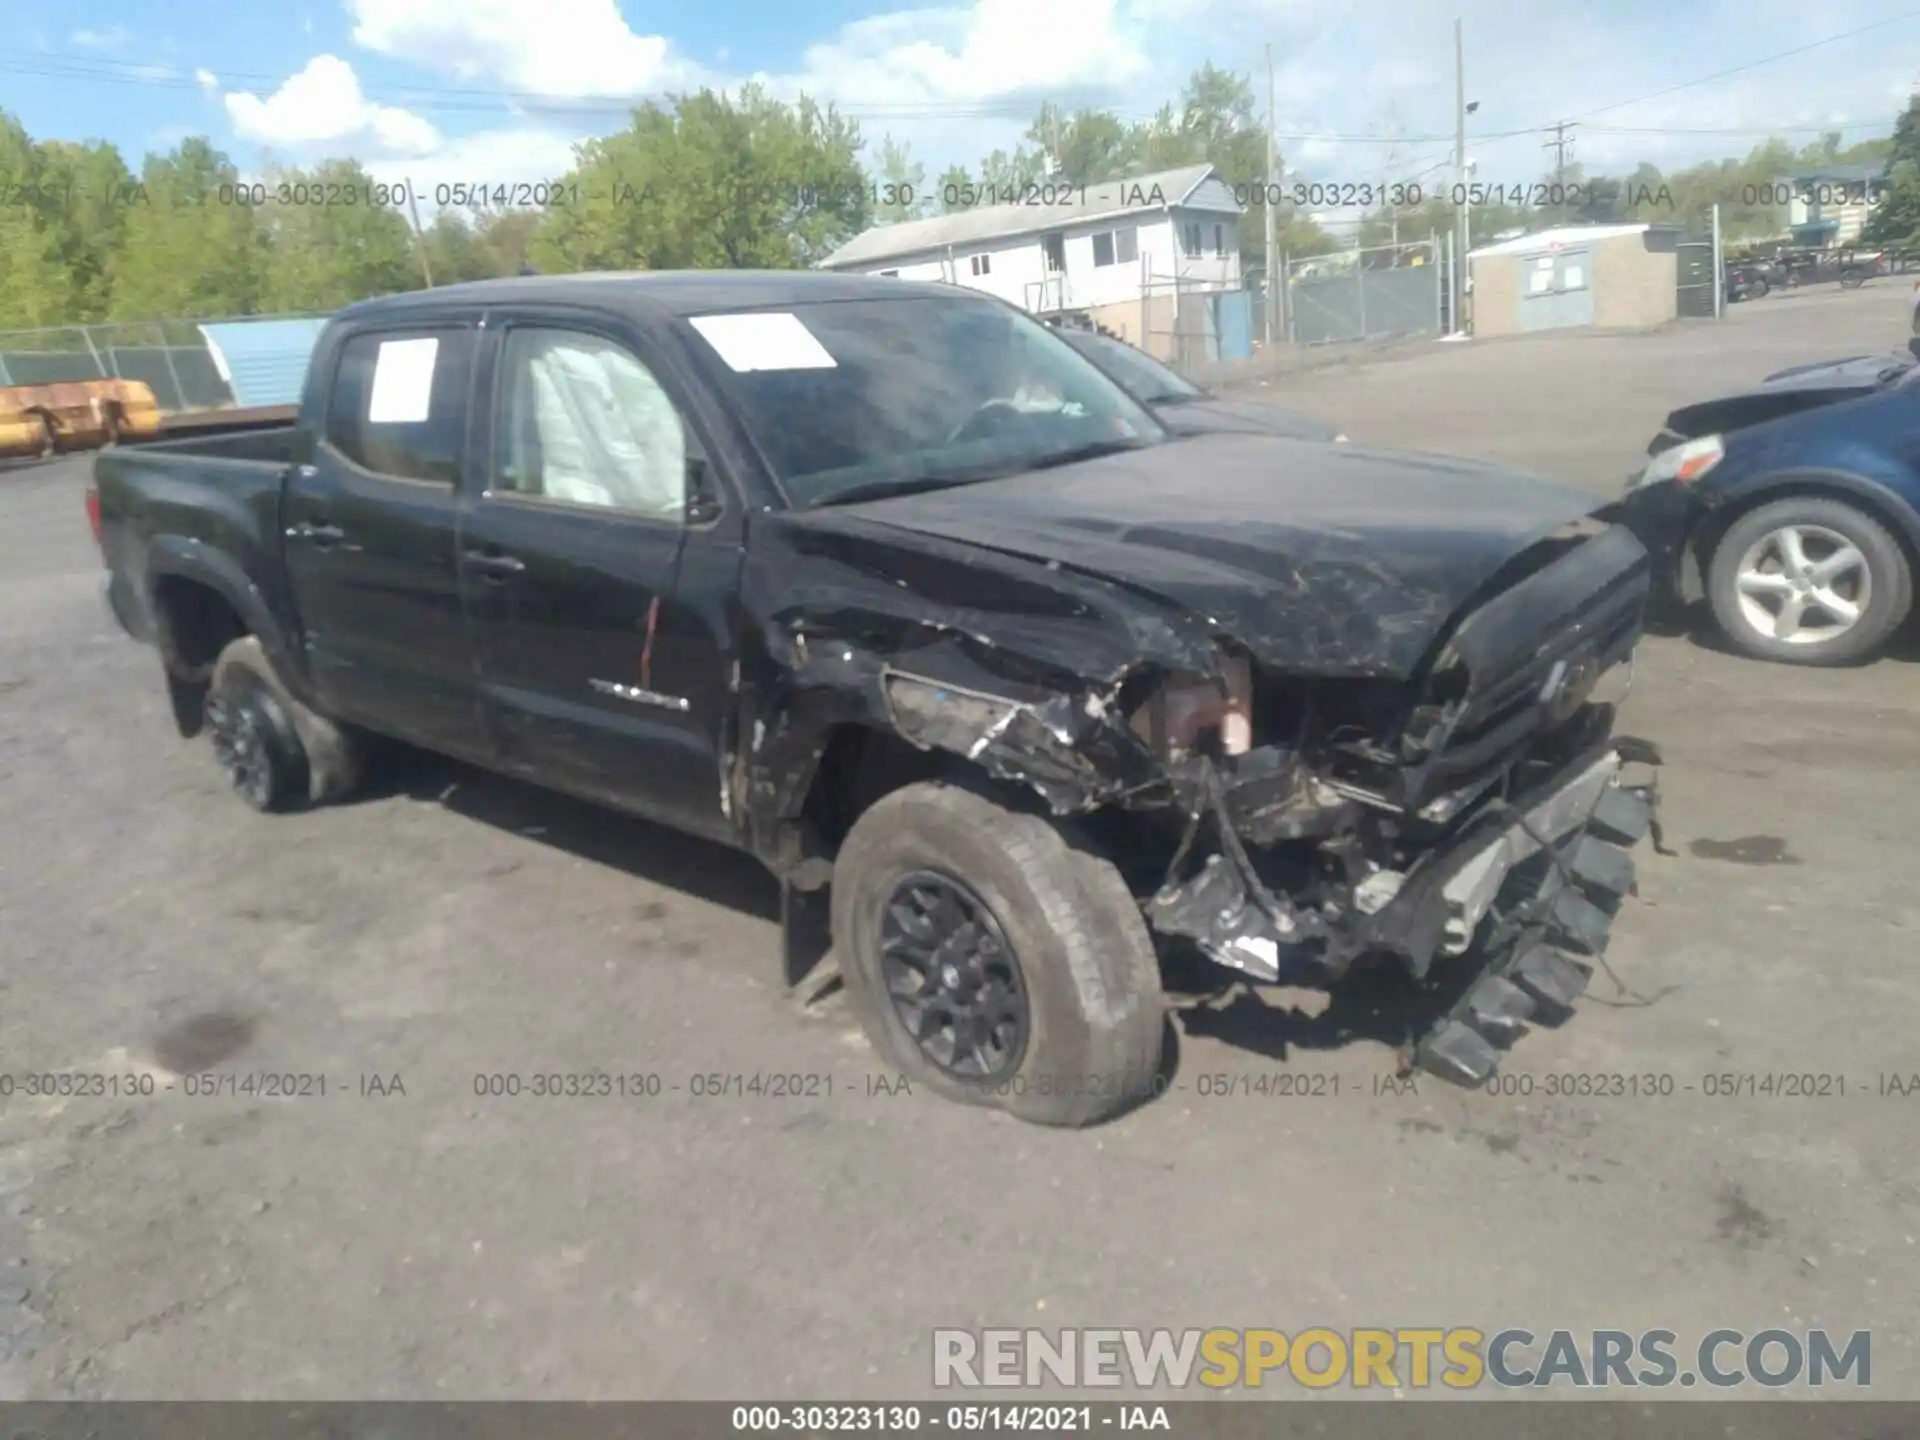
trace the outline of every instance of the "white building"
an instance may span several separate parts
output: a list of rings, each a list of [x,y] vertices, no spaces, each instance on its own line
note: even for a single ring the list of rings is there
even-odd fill
[[[1037,314],[1078,316],[1106,325],[1140,343],[1154,327],[1153,308],[1176,309],[1179,295],[1239,289],[1242,281],[1237,225],[1244,209],[1211,165],[1199,164],[1099,185],[1039,184],[1027,196],[1035,202],[972,207],[929,218],[873,227],[818,263],[822,269],[952,283],[986,291]]]

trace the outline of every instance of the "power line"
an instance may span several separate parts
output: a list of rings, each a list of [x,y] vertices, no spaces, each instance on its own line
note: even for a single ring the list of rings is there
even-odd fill
[[[1920,10],[1891,17],[1704,76],[1683,82],[1625,101],[1618,102],[1586,112],[1578,118],[1586,118],[1639,104],[1700,85],[1711,83],[1823,47],[1899,23],[1920,17]]]

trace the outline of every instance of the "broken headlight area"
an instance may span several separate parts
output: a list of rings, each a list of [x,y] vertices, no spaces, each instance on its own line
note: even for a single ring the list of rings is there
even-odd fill
[[[1583,678],[1576,702],[1537,698],[1532,719],[1486,762],[1447,768],[1470,698],[1463,678],[1441,676],[1409,706],[1403,689],[1364,682],[1321,685],[1279,705],[1256,703],[1253,726],[1262,741],[1292,731],[1294,743],[1265,743],[1245,753],[1202,756],[1183,766],[1189,821],[1161,882],[1144,904],[1157,931],[1189,940],[1208,958],[1258,982],[1326,985],[1340,980],[1364,954],[1390,952],[1418,980],[1438,956],[1457,956],[1470,947],[1508,874],[1538,850],[1523,839],[1496,846],[1517,822],[1500,818],[1525,797],[1560,796],[1535,822],[1558,837],[1579,828],[1618,768],[1610,740],[1616,706],[1596,696],[1624,692],[1623,677]],[[1476,858],[1468,880],[1448,886],[1452,868]]]

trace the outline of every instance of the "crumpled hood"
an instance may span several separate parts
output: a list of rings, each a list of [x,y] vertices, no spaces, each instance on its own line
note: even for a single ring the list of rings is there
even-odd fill
[[[1155,414],[1169,429],[1180,435],[1216,433],[1264,434],[1330,442],[1338,432],[1332,427],[1260,403],[1208,398],[1153,406]]]
[[[1589,514],[1599,502],[1592,494],[1495,467],[1457,460],[1263,436],[1209,435],[1041,472],[839,509],[810,512],[974,545],[1111,581],[1145,597],[1201,617],[1269,662],[1326,674],[1410,674],[1449,617],[1501,566],[1556,529]]]

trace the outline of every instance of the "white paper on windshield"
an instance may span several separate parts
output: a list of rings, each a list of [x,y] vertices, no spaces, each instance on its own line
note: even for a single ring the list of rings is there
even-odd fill
[[[428,338],[382,342],[378,350],[367,419],[369,423],[421,423],[429,418],[433,376],[437,355],[438,338]]]
[[[693,317],[690,322],[734,372],[802,370],[837,368],[836,361],[795,314],[783,312],[750,313]]]

